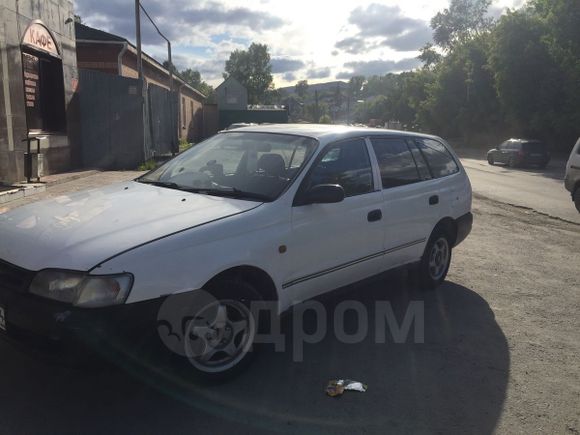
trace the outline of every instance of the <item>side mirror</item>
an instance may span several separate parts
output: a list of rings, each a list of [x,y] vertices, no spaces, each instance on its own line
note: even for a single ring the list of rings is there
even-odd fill
[[[343,201],[345,197],[345,193],[343,188],[337,184],[320,184],[313,187],[306,192],[304,198],[304,204],[312,204],[337,203]]]

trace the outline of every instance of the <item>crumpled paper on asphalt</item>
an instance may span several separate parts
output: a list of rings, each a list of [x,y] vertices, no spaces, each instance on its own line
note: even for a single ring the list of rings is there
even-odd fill
[[[346,379],[344,380],[341,379],[337,380],[330,380],[325,390],[328,396],[334,397],[342,395],[346,390],[365,392],[367,391],[367,385],[357,381]]]

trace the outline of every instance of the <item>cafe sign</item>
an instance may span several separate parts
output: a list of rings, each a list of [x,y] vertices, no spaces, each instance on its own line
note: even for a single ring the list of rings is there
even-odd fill
[[[22,40],[22,45],[24,45],[50,54],[60,58],[57,44],[49,30],[39,21],[34,21],[26,30]]]

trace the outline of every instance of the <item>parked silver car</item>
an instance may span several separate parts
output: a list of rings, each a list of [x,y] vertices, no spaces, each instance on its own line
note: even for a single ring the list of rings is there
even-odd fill
[[[566,168],[565,185],[566,189],[571,192],[572,198],[578,211],[580,212],[580,138],[579,138],[572,151],[568,160]]]

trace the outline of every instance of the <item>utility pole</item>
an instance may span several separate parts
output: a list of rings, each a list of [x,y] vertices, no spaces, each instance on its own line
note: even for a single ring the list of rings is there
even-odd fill
[[[171,43],[169,40],[165,40],[167,41],[168,54],[169,70],[169,87],[170,91],[173,91],[173,71],[172,56]]]
[[[135,0],[135,10],[136,32],[137,58],[137,62],[138,78],[143,80],[142,61],[141,33],[140,16],[140,0]]]

